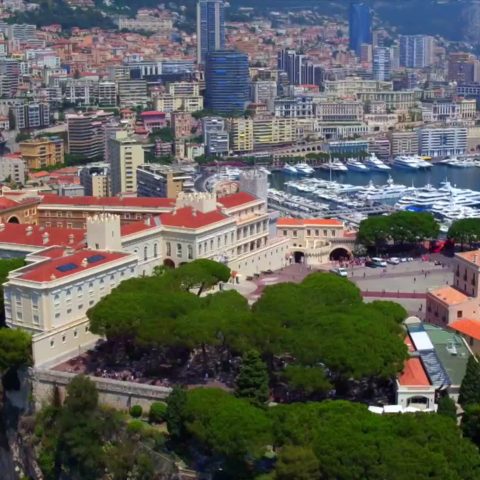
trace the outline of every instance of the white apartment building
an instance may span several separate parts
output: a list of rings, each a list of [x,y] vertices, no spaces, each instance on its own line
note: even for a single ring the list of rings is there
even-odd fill
[[[337,101],[322,101],[315,104],[315,115],[318,120],[322,122],[359,122],[363,120],[363,115],[364,115],[362,102],[356,101],[345,101],[341,102]]]
[[[433,157],[443,157],[466,154],[467,148],[467,128],[451,127],[446,127],[444,128],[423,128],[419,130],[419,146],[421,154]]]

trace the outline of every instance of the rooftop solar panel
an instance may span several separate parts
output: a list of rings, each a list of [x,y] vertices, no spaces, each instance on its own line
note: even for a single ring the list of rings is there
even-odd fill
[[[74,263],[68,263],[66,264],[61,265],[55,268],[57,269],[57,270],[63,273],[74,270],[75,269],[79,267]]]
[[[440,361],[437,355],[434,351],[420,353],[421,359],[430,380],[433,385],[437,387],[444,385],[451,385],[451,381],[447,372]]]
[[[96,254],[98,255],[94,255],[88,258],[87,261],[89,263],[95,263],[105,259],[106,258],[104,255]]]

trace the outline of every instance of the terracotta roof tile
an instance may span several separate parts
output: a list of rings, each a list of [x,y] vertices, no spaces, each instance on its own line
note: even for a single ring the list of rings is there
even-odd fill
[[[221,197],[217,199],[217,202],[221,204],[224,208],[232,208],[258,200],[258,198],[246,192],[239,192],[234,194]]]
[[[462,318],[457,320],[449,325],[449,329],[450,328],[475,339],[480,341],[480,321]]]
[[[0,244],[5,243],[18,245],[39,246],[45,246],[45,248],[55,245],[62,246],[71,246],[73,247],[84,246],[85,238],[85,231],[81,229],[73,229],[57,227],[42,227],[35,225],[18,224],[10,223],[6,223],[0,231]],[[44,235],[48,233],[48,241],[44,241]]]
[[[447,286],[428,292],[432,295],[444,303],[450,305],[454,305],[462,303],[468,300],[469,297],[458,290],[450,286]]]
[[[44,194],[42,200],[41,205],[61,205],[84,206],[126,207],[153,208],[172,208],[176,205],[174,199],[155,197],[126,197],[122,198],[118,197],[105,197],[83,196],[67,197],[69,196],[59,196],[51,194]]]
[[[161,215],[160,218],[162,224],[167,226],[185,228],[193,229],[200,228],[223,221],[229,218],[223,214],[218,210],[210,211],[212,212],[203,213],[199,211],[195,211],[190,207],[184,207],[173,213],[166,213]]]
[[[341,221],[333,219],[325,219],[317,218],[307,219],[285,218],[279,218],[277,221],[277,226],[307,226],[311,225],[312,226],[342,226],[343,224]]]
[[[480,265],[480,250],[474,250],[472,251],[462,252],[455,254],[458,256],[472,263],[477,263],[475,264]]]
[[[129,254],[117,252],[107,252],[101,251],[81,250],[72,255],[51,259],[36,265],[32,265],[31,268],[27,268],[19,278],[36,282],[42,282],[51,281],[55,279],[66,277],[116,260],[128,256]],[[82,267],[82,260],[87,259],[87,264]]]
[[[403,371],[398,379],[400,385],[407,386],[430,386],[431,384],[428,378],[420,358],[410,358],[405,361]]]

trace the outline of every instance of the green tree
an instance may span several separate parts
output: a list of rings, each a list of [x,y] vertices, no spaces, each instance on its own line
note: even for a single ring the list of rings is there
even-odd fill
[[[463,432],[464,436],[468,438],[478,446],[480,446],[480,404],[468,404],[465,408],[462,419],[461,427]]]
[[[467,218],[463,219],[457,220],[453,222],[449,229],[447,234],[448,238],[453,240],[458,243],[471,245],[476,242],[480,241],[480,219],[474,218]]]
[[[323,396],[333,387],[327,377],[323,368],[298,365],[290,365],[286,367],[283,375],[292,389],[302,393],[307,397],[314,395],[318,395]]]
[[[320,467],[318,459],[312,449],[305,446],[295,446],[286,446],[281,449],[275,468],[275,480],[312,480],[320,478]]]
[[[404,307],[396,302],[379,300],[375,300],[368,305],[378,310],[387,316],[389,316],[396,322],[400,324],[408,317],[408,314]]]
[[[388,218],[384,216],[372,216],[360,222],[360,223],[356,241],[367,246],[373,246],[378,249],[388,241],[390,228]]]
[[[175,386],[172,390],[166,401],[167,405],[167,409],[165,415],[165,417],[167,428],[171,438],[175,441],[181,440],[185,434],[185,424],[184,426],[186,412],[185,412],[187,401],[187,392],[181,387]]]
[[[239,373],[236,379],[236,387],[235,392],[238,397],[246,398],[256,405],[263,405],[269,400],[269,377],[267,367],[261,358],[258,352],[254,350],[250,350],[244,354]]]
[[[464,407],[470,404],[476,404],[480,403],[480,364],[478,361],[477,357],[472,355],[468,360],[465,374],[460,387],[458,403]]]
[[[5,328],[0,328],[0,371],[4,372],[10,368],[17,368],[26,365],[30,365],[32,360],[31,345],[31,336],[27,333],[21,330]]]
[[[444,395],[439,399],[438,404],[438,408],[437,413],[451,418],[456,422],[457,420],[457,411],[455,401],[451,399],[449,395]]]

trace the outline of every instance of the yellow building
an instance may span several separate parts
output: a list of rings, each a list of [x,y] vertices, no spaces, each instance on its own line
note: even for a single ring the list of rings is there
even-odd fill
[[[28,169],[39,169],[44,168],[58,164],[62,164],[64,161],[64,144],[63,140],[57,137],[43,137],[24,141],[19,143],[19,146],[22,158],[25,162]]]
[[[230,146],[233,151],[238,152],[245,152],[253,150],[253,120],[249,118],[233,118],[228,120],[227,124],[230,135]]]
[[[266,118],[255,118],[253,121],[253,140],[255,147],[262,146],[291,143],[295,140],[296,120],[291,118],[264,117]]]
[[[193,95],[179,96],[168,93],[166,94],[162,94],[155,98],[155,109],[162,112],[168,113],[180,110],[191,113],[202,110],[203,108],[203,97],[199,95]]]

